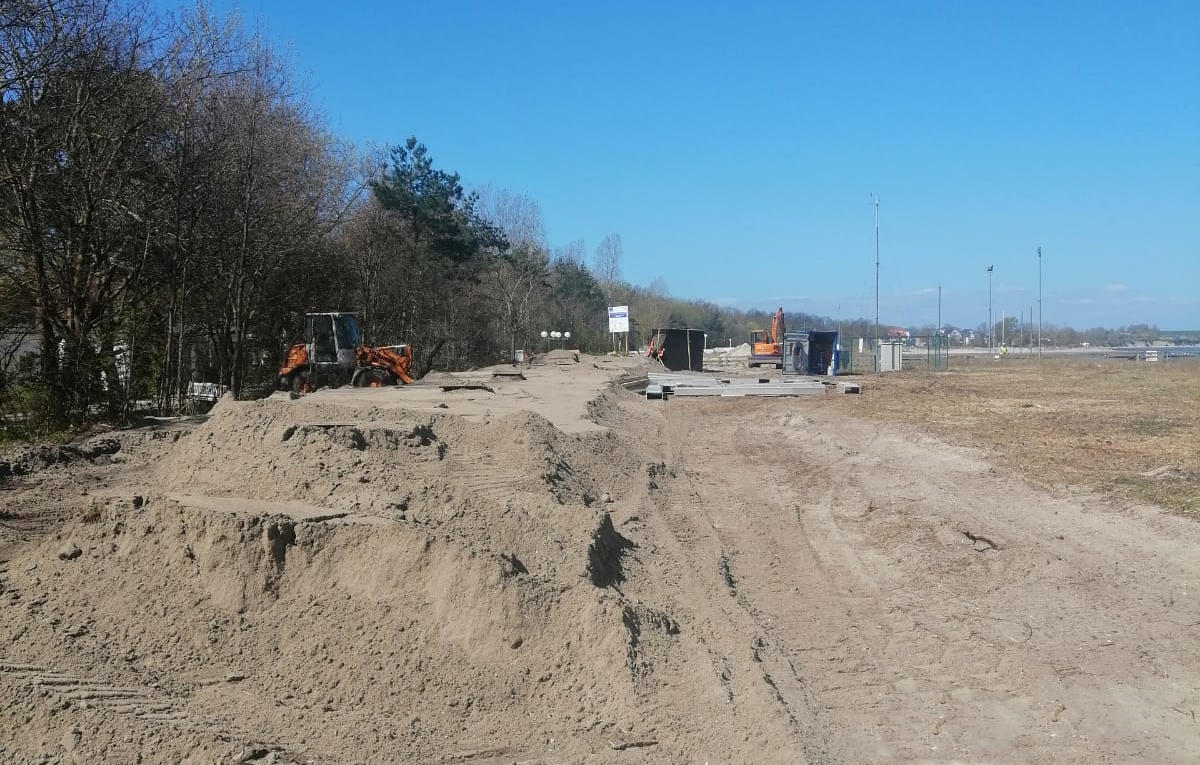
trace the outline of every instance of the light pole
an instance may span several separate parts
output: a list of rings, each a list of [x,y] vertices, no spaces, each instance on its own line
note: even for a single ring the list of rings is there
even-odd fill
[[[990,264],[987,269],[988,277],[988,321],[987,330],[988,346],[990,350],[994,345],[994,326],[992,320],[992,278],[994,266]]]
[[[1040,360],[1042,357],[1042,254],[1041,247],[1037,247],[1038,265],[1038,285],[1039,289],[1038,298],[1038,355]]]
[[[878,354],[879,342],[879,273],[880,264],[879,257],[879,200],[878,196],[874,196],[875,218],[875,327],[875,345],[876,351]]]
[[[942,302],[942,287],[939,283],[938,288],[938,320],[937,333],[940,337],[942,328],[941,314]]]
[[[565,347],[566,341],[570,339],[571,335],[569,331],[564,332],[562,331],[553,330],[551,331],[541,331],[541,337],[548,342],[555,339],[560,340],[560,349]]]

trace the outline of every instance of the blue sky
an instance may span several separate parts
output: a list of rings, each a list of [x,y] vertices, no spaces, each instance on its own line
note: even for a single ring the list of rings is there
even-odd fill
[[[211,5],[220,13],[235,9],[290,53],[297,76],[335,133],[356,142],[392,145],[416,134],[443,169],[458,171],[468,187],[489,185],[528,195],[539,202],[552,246],[583,238],[591,251],[607,233],[620,233],[624,244],[623,274],[638,285],[662,276],[672,295],[738,307],[794,310],[846,318],[874,316],[874,193],[880,197],[880,314],[884,324],[934,324],[941,284],[943,321],[971,327],[987,320],[989,263],[993,312],[1027,313],[1038,303],[1038,246],[1042,252],[1045,323],[1086,327],[1152,323],[1168,329],[1200,326],[1200,2],[704,2],[316,2],[292,0],[219,0]]]

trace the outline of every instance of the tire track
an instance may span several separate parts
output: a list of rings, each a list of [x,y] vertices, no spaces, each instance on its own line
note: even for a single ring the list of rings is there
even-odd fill
[[[660,480],[649,498],[655,511],[652,538],[669,541],[666,558],[687,572],[680,578],[681,600],[694,601],[691,622],[702,629],[702,641],[707,647],[710,664],[731,707],[762,725],[773,717],[785,728],[792,746],[783,754],[792,762],[798,756],[815,765],[833,762],[810,695],[782,651],[772,621],[746,593],[764,588],[764,578],[771,579],[767,587],[778,594],[790,594],[796,585],[795,570],[783,563],[790,551],[756,522],[760,511],[728,487],[727,473],[759,473],[762,469],[708,429],[704,420],[692,417],[681,407],[667,416],[663,449],[671,457],[671,475]],[[764,703],[775,708],[777,715],[764,718],[760,711]],[[706,596],[723,590],[730,598]],[[694,586],[695,599],[688,596]],[[713,460],[716,454],[728,459]]]
[[[0,680],[7,679],[29,687],[43,704],[52,708],[76,707],[85,710],[91,709],[132,719],[153,726],[165,726],[179,733],[196,734],[240,747],[244,756],[253,756],[254,761],[273,754],[272,762],[288,763],[299,762],[318,763],[318,759],[311,756],[298,756],[277,742],[266,740],[225,721],[219,721],[189,709],[189,698],[169,697],[158,689],[137,685],[116,685],[48,666],[0,657]]]
[[[188,716],[175,701],[148,689],[136,686],[118,686],[60,671],[44,666],[0,658],[0,672],[40,692],[52,706],[65,703],[86,709],[97,708],[151,722],[172,723],[187,720]]]
[[[940,751],[963,753],[1015,752],[1056,762],[1083,762],[1098,756],[1070,721],[1061,718],[1046,692],[1024,678],[1041,674],[1041,660],[1023,647],[1033,634],[1029,626],[955,591],[973,592],[980,596],[1003,591],[996,570],[980,569],[978,554],[967,543],[952,547],[959,534],[946,524],[933,505],[955,494],[940,487],[938,474],[910,454],[908,471],[898,473],[891,444],[881,427],[850,422],[853,433],[832,436],[819,426],[820,437],[811,441],[779,428],[760,427],[756,440],[779,444],[776,453],[789,476],[774,490],[775,503],[794,502],[797,528],[821,570],[830,578],[849,618],[844,635],[836,644],[817,651],[794,653],[796,670],[814,676],[823,708],[840,717],[863,722],[845,726],[852,747],[886,758],[910,759],[927,755],[930,749],[918,742],[923,738]],[[795,502],[795,486],[818,489],[818,499]],[[806,464],[804,471],[786,470],[787,465]],[[833,673],[821,672],[822,665],[837,667]],[[961,561],[967,569],[956,569],[952,561]]]

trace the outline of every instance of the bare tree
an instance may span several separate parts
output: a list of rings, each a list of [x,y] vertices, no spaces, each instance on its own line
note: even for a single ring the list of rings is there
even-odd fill
[[[622,238],[619,234],[613,233],[605,237],[596,248],[593,258],[593,271],[607,292],[621,280],[621,261],[623,254]]]
[[[195,232],[203,243],[197,259],[196,308],[211,349],[218,378],[237,394],[244,388],[251,368],[268,351],[275,357],[280,335],[316,295],[338,293],[340,269],[331,268],[332,254],[328,237],[344,207],[347,174],[344,161],[319,123],[293,93],[286,67],[264,42],[257,39],[246,42],[244,56],[207,91],[205,150],[214,164],[205,166],[207,177],[205,195],[211,206]],[[253,374],[254,379],[269,377],[269,369]]]
[[[403,272],[396,268],[392,256],[400,245],[403,234],[394,220],[372,196],[357,207],[338,232],[337,238],[345,254],[345,260],[354,280],[356,298],[349,301],[358,312],[363,337],[372,342],[393,342],[399,339],[393,300],[401,291]]]
[[[524,244],[539,247],[545,247],[545,235],[541,207],[537,201],[526,195],[485,185],[475,192],[478,199],[476,210],[483,217],[491,221],[504,235],[509,244],[514,247]]]
[[[544,227],[539,204],[528,196],[488,186],[478,191],[480,214],[488,218],[503,233],[508,244],[508,250],[496,254],[492,269],[496,309],[501,318],[497,325],[503,335],[497,339],[507,347],[510,359],[515,357],[516,349],[535,347],[535,331],[531,324],[536,310],[544,301],[548,288],[549,259],[544,242]]]
[[[583,265],[586,255],[586,245],[583,239],[577,239],[555,249],[553,255],[554,261],[566,260],[578,265]]]

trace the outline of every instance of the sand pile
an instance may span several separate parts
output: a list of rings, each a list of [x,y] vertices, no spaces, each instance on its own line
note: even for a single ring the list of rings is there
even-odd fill
[[[647,648],[678,630],[664,613],[627,599],[619,591],[631,545],[614,527],[607,509],[645,496],[645,467],[636,448],[611,430],[565,435],[537,414],[523,412],[480,423],[432,413],[344,408],[313,398],[302,400],[222,401],[206,424],[179,440],[150,468],[139,493],[94,487],[79,513],[57,535],[24,550],[0,575],[3,592],[28,618],[5,621],[0,670],[23,680],[0,703],[11,712],[0,759],[60,762],[224,762],[249,761],[344,762],[418,762],[466,753],[474,763],[493,749],[505,761],[523,761],[551,750],[569,761],[587,761],[613,739],[635,734],[639,723],[637,679],[646,672]]]

